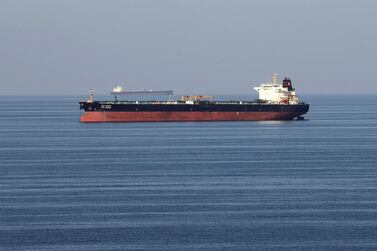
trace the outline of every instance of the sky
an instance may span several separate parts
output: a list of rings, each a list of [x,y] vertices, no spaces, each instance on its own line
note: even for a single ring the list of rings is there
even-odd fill
[[[262,0],[258,1],[248,0],[131,0],[0,0],[0,95],[83,95],[92,89],[98,94],[107,94],[115,84],[120,84],[126,89],[174,89],[176,94],[247,94],[256,92],[251,88],[271,78],[272,73],[277,72],[281,78],[285,76],[290,77],[299,94],[377,94],[377,1],[323,0]]]

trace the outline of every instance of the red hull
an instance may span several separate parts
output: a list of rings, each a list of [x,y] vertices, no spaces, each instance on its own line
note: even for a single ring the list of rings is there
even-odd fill
[[[80,122],[157,122],[180,121],[254,121],[277,120],[291,120],[301,115],[301,114],[289,112],[118,112],[90,111],[82,114],[80,118]]]

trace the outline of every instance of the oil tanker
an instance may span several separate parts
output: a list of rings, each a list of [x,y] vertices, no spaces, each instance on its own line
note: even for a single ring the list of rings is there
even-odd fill
[[[174,94],[172,90],[164,91],[145,90],[137,91],[124,91],[120,85],[114,87],[112,93],[116,98],[112,101],[95,101],[93,95],[93,91],[90,92],[88,100],[80,102],[80,108],[84,111],[80,117],[80,122],[157,122],[180,121],[255,121],[278,120],[303,120],[303,115],[307,113],[309,109],[309,104],[304,102],[299,101],[290,79],[286,77],[282,82],[278,81],[277,73],[272,76],[272,82],[263,83],[259,86],[254,88],[259,94],[259,98],[252,101],[216,101],[210,96],[194,95],[196,96],[183,96],[178,100],[149,100],[142,101],[136,100],[118,99],[122,95],[139,95],[143,96],[148,95],[167,95],[171,97]]]

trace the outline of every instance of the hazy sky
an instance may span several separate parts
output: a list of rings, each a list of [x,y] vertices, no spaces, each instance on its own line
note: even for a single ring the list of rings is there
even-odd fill
[[[298,0],[223,1],[219,0],[153,0],[149,1],[105,0],[101,1],[87,0],[0,0],[0,95],[24,94],[86,94],[91,87],[99,94],[107,94],[115,83],[120,83],[129,89],[174,89],[177,94],[244,94],[254,92],[252,88],[258,83],[269,79],[272,72],[278,72],[281,76],[290,75],[299,93],[377,93],[377,1],[315,0],[308,1]]]

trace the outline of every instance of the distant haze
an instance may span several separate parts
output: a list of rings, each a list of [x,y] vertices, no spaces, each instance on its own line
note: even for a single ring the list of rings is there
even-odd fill
[[[174,89],[176,93],[199,94],[241,94],[254,93],[252,86],[269,79],[273,72],[279,72],[281,77],[290,76],[299,93],[310,94],[377,93],[377,1],[317,0],[255,1],[187,0],[151,1],[141,0],[130,1],[122,0],[103,1],[85,0],[36,0],[30,1],[0,0],[0,95],[33,95],[86,94],[90,88],[99,94],[107,94],[116,82],[129,89]]]

